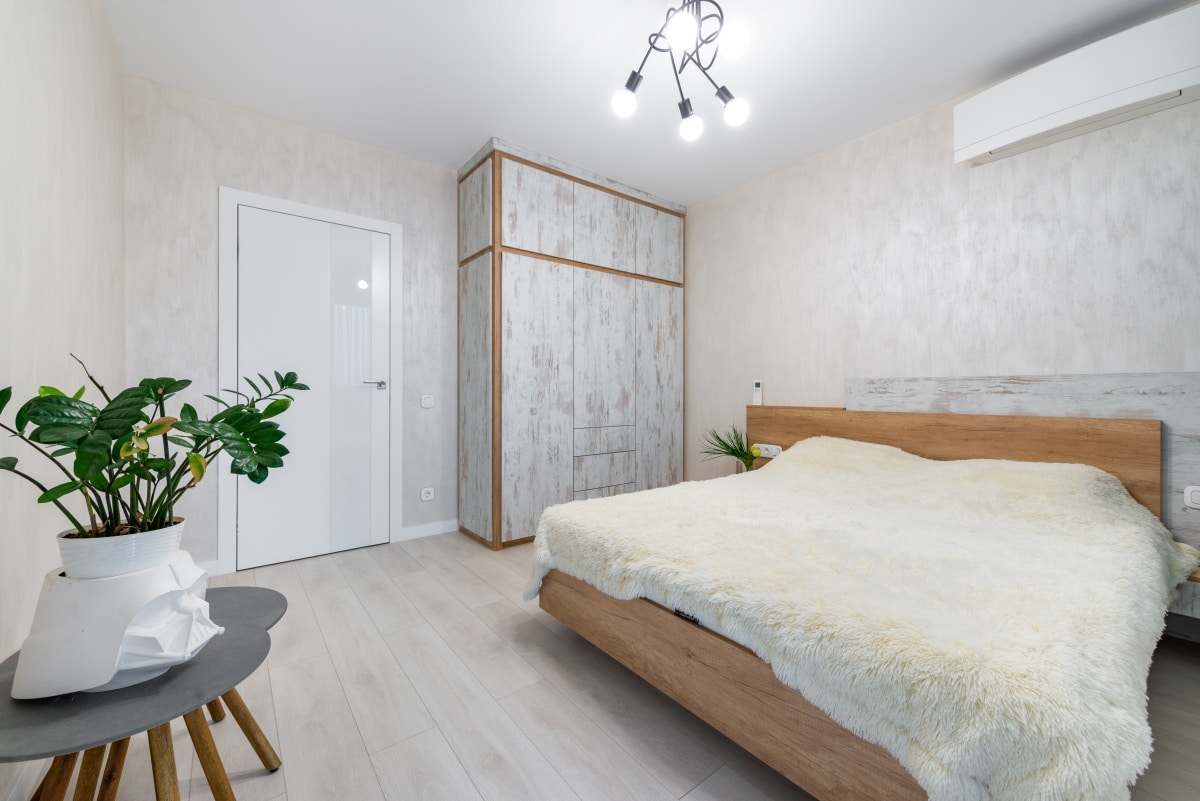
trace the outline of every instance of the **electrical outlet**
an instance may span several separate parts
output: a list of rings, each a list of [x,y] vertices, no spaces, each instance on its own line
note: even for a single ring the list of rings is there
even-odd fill
[[[434,487],[425,487],[421,489],[420,496],[421,501],[432,501],[435,496]]]
[[[782,447],[777,445],[765,444],[756,444],[753,446],[758,448],[762,457],[769,458],[774,458],[780,456],[782,452]]]
[[[1200,486],[1187,486],[1184,491],[1184,503],[1186,507],[1194,509],[1200,509]]]

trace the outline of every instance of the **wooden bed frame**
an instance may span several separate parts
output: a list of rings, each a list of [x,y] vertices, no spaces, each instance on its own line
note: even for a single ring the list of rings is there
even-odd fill
[[[551,571],[542,584],[539,604],[545,610],[799,786],[822,801],[923,801],[928,796],[890,753],[855,736],[775,678],[769,666],[749,650],[709,630],[687,622],[665,608],[644,599],[621,601],[559,571]],[[823,434],[895,446],[928,458],[1000,458],[1021,461],[1074,462],[1095,465],[1118,477],[1137,500],[1159,515],[1161,508],[1161,422],[1153,420],[1058,418],[848,411],[824,408],[747,406],[747,441],[789,446],[802,439]]]

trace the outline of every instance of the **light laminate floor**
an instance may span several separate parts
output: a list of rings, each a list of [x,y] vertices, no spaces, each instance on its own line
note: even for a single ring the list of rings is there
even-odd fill
[[[494,553],[456,533],[214,577],[212,586],[255,585],[277,588],[289,598],[289,611],[273,630],[269,661],[241,687],[242,695],[284,760],[281,771],[267,775],[230,717],[212,729],[239,801],[671,801],[800,801],[810,798],[520,596],[530,569],[531,545]],[[1150,713],[1157,743],[1153,763],[1132,793],[1135,801],[1192,801],[1200,796],[1200,645],[1167,639],[1160,647],[1150,679]],[[145,737],[138,737],[132,746],[118,798],[130,801],[154,798]],[[183,801],[212,798],[181,723],[174,739]]]

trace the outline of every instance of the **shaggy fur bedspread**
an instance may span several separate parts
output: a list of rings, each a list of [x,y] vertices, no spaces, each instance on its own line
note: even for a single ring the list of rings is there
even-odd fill
[[[1174,542],[1160,522],[1107,473],[1087,466],[983,460],[933,462],[887,446],[822,437],[801,441],[766,467],[750,474],[547,508],[536,532],[534,574],[526,595],[533,598],[549,569],[559,569],[619,599],[643,597],[688,612],[751,649],[772,666],[775,674],[844,727],[893,753],[935,801],[1105,801],[1129,798],[1128,786],[1148,764],[1151,746],[1145,699],[1149,664],[1174,589],[1197,564],[1197,551]]]

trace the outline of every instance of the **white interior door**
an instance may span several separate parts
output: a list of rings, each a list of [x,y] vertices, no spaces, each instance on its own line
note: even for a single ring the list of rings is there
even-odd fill
[[[261,486],[239,476],[236,491],[236,563],[238,570],[389,541],[389,264],[389,234],[241,204],[237,208],[237,376],[295,371],[310,390],[296,393],[296,402],[278,421],[287,434],[282,442],[291,452]]]

